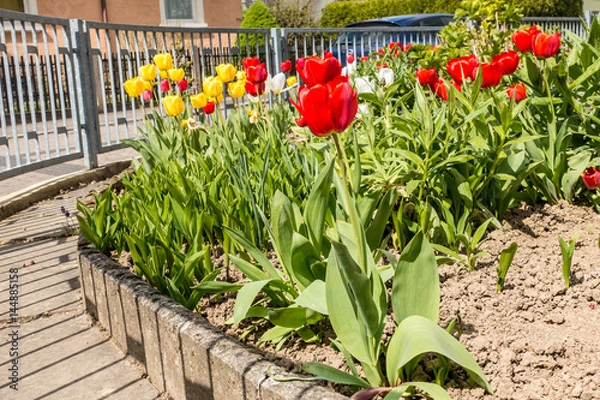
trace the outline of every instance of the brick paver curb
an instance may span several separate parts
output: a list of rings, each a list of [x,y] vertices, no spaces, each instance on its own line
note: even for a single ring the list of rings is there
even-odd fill
[[[295,399],[310,400],[344,400],[349,398],[312,382],[288,381],[284,382],[275,380],[271,376],[288,376],[284,370],[210,325],[206,320],[188,310],[146,283],[109,258],[85,243],[80,243],[79,260],[83,296],[86,311],[105,328],[119,348],[142,364],[146,370],[150,380],[159,390],[165,390],[176,399],[281,400]]]

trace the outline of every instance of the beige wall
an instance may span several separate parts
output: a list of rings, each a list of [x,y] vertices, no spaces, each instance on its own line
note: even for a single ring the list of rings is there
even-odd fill
[[[586,11],[584,10],[600,11],[600,0],[584,0],[583,3],[583,10]]]
[[[101,4],[100,0],[37,0],[38,15],[50,16],[62,18],[91,20],[92,21],[102,21]]]
[[[220,28],[224,27],[231,28],[239,28],[242,20],[242,8],[240,0],[222,0],[218,1],[214,0],[203,0],[204,10],[204,18],[207,25],[212,28]]]
[[[160,25],[160,9],[159,0],[106,0],[108,22],[115,23],[146,25]],[[74,18],[95,21],[102,21],[101,0],[37,0],[38,14],[65,18]],[[212,28],[226,27],[231,28],[236,28],[240,26],[242,18],[241,0],[203,0],[204,10],[204,18],[207,25]]]
[[[118,0],[106,0],[108,22],[113,23],[133,24],[142,25],[158,25],[160,22],[160,12],[158,0],[149,1],[145,0],[132,0],[128,1]],[[74,18],[95,21],[103,21],[101,2],[100,0],[37,0],[38,12],[39,15],[53,16],[64,18]]]
[[[108,22],[111,23],[134,24],[139,25],[148,25],[155,26],[160,24],[160,10],[158,0],[149,1],[147,0],[106,0],[108,13]],[[136,6],[132,5],[134,4],[139,4]],[[100,0],[94,0],[98,2]]]

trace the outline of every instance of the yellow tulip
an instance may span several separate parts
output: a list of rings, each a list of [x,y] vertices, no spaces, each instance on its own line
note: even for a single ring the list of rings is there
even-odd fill
[[[160,71],[160,76],[162,80],[163,78],[163,80],[168,78],[168,76],[167,71]]]
[[[162,71],[166,71],[170,69],[174,68],[173,59],[171,54],[169,53],[159,53],[154,56],[153,59],[154,62],[161,72]]]
[[[234,83],[229,83],[228,87],[228,91],[229,95],[233,98],[241,98],[245,93],[246,92],[244,83],[240,81],[238,81]]]
[[[220,80],[224,83],[227,83],[233,81],[236,75],[237,71],[237,69],[231,64],[221,64],[216,67],[216,71]]]
[[[143,80],[147,81],[151,81],[155,79],[156,77],[156,66],[152,64],[148,64],[143,66],[139,67],[138,71],[139,75]]]
[[[168,116],[176,116],[182,113],[185,109],[185,105],[183,101],[179,95],[169,95],[162,98],[162,103]]]
[[[176,69],[169,69],[167,72],[170,79],[177,82],[182,80],[185,76],[185,70],[182,68],[178,68]]]
[[[239,81],[243,81],[244,83],[247,79],[245,71],[241,70],[236,73],[236,79]]]
[[[144,92],[145,88],[145,84],[143,79],[139,77],[135,77],[124,82],[123,86],[128,95],[134,98],[138,97]]]
[[[203,85],[203,90],[206,95],[210,97],[217,97],[222,95],[223,89],[223,84],[218,78],[214,77],[209,77],[204,80]]]
[[[287,86],[290,87],[296,84],[297,83],[297,79],[296,76],[291,76],[287,78],[286,81]]]
[[[144,86],[145,90],[152,90],[153,86],[152,82],[146,81],[144,81]]]
[[[199,109],[200,108],[204,108],[206,105],[208,101],[207,96],[203,93],[198,93],[200,94],[190,96],[191,105],[195,108]]]

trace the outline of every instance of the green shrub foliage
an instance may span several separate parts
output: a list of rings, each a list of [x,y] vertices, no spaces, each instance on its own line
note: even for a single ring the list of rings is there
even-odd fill
[[[369,0],[365,1],[357,0],[341,0],[328,4],[323,10],[320,25],[324,27],[342,27],[350,23],[368,19],[405,14],[430,13],[454,13],[461,5],[461,0],[451,0],[447,1],[439,0]],[[525,0],[519,3],[523,15],[528,16],[580,16],[583,12],[583,0]],[[468,0],[476,6],[479,0]]]
[[[262,1],[257,1],[247,10],[241,24],[241,28],[269,28],[278,27],[275,18],[271,13],[268,7]],[[265,40],[263,35],[240,34],[239,39],[239,44],[242,49],[249,47],[252,49],[257,46],[263,46]]]

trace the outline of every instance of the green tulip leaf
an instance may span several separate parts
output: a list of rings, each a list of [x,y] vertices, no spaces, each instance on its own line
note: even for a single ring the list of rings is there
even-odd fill
[[[406,318],[412,315],[418,315],[428,318],[436,323],[439,315],[440,292],[439,285],[439,275],[436,258],[432,248],[422,232],[419,232],[403,250],[397,265],[392,287],[392,307],[397,323],[401,323]]]
[[[450,334],[429,319],[419,315],[414,315],[406,318],[400,323],[388,346],[386,366],[389,382],[398,382],[400,370],[417,356],[427,353],[438,353],[462,366],[473,380],[491,394],[492,390],[482,370],[469,352]]]
[[[239,324],[247,315],[248,311],[252,306],[257,295],[264,287],[273,280],[267,279],[269,280],[254,281],[247,284],[242,287],[238,293],[235,303],[234,307],[233,318],[234,324]]]
[[[445,389],[434,383],[424,382],[407,382],[391,390],[384,398],[384,400],[399,400],[403,398],[402,394],[403,395],[409,388],[414,387],[424,392],[434,400],[451,400],[451,398]]]
[[[355,306],[345,281],[343,280],[336,252],[332,251],[329,256],[326,280],[326,303],[331,324],[339,340],[350,354],[360,361],[367,363],[373,363],[373,358],[370,349],[370,345],[363,327],[355,310]]]
[[[310,240],[314,245],[317,251],[321,250],[323,239],[325,218],[328,207],[334,168],[334,158],[332,158],[327,165],[319,174],[306,203],[304,219],[306,224]]]
[[[305,289],[303,290],[295,300],[295,303],[301,306],[318,312],[324,315],[328,314],[326,299],[326,285],[324,281],[320,280],[315,280]]]
[[[351,385],[366,388],[370,386],[368,382],[358,377],[339,370],[330,366],[321,363],[313,362],[308,362],[301,365],[301,370],[314,375],[320,379],[335,383],[347,385]]]

